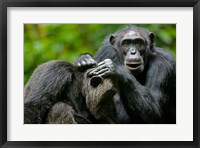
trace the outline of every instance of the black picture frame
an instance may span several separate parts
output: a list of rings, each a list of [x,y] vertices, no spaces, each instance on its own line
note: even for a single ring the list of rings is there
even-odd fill
[[[200,115],[199,86],[200,82],[199,80],[200,70],[199,66],[200,60],[200,45],[198,41],[200,40],[200,0],[142,0],[120,0],[118,1],[108,0],[52,0],[0,0],[0,64],[0,126],[0,146],[3,148],[8,148],[12,147],[17,148],[26,147],[30,148],[35,147],[167,147],[185,147],[200,147],[200,127],[199,129],[200,121]],[[193,85],[193,137],[194,137],[193,141],[181,141],[183,142],[175,141],[158,141],[160,142],[152,141],[154,142],[142,141],[123,142],[119,141],[117,142],[109,141],[100,142],[94,141],[87,141],[83,142],[73,141],[66,142],[46,141],[31,141],[27,142],[23,141],[7,141],[7,8],[10,7],[193,7],[193,49],[193,80],[194,78]]]

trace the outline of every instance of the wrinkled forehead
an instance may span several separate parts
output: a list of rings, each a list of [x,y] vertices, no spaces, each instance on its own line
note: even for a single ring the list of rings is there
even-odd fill
[[[134,37],[139,36],[141,36],[139,33],[133,30],[131,30],[129,31],[124,34],[124,38]]]

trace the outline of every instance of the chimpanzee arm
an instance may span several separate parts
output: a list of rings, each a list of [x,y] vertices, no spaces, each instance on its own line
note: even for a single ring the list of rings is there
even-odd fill
[[[165,98],[168,82],[170,78],[169,76],[173,75],[172,73],[173,69],[173,65],[170,60],[162,56],[157,56],[151,60],[150,65],[150,69],[147,73],[147,78],[146,83],[144,86],[140,84],[132,74],[128,71],[126,67],[122,65],[120,66],[115,64],[109,59],[104,60],[104,61],[99,63],[97,68],[91,72],[91,75],[114,76],[118,77],[119,83],[120,99],[121,99],[130,117],[132,118],[133,122],[140,123],[160,123],[162,119],[162,114],[163,108],[162,103],[167,102],[166,98]]]
[[[120,97],[129,115],[134,123],[152,123],[159,122],[161,117],[161,109],[160,105],[158,101],[153,95],[148,89],[148,88],[140,84],[133,75],[129,73],[125,67],[122,66],[117,68],[117,72],[119,80],[118,83],[119,85]],[[159,94],[161,95],[162,93],[160,92]],[[156,89],[158,88],[153,88]]]
[[[169,115],[172,109],[171,106],[176,103],[171,103],[175,101],[175,95],[172,94],[175,92],[175,62],[172,57],[172,56],[165,52],[164,55],[160,55],[157,53],[158,55],[154,57],[149,61],[150,63],[146,78],[146,82],[144,86],[139,83],[129,72],[125,72],[125,68],[121,68],[118,72],[120,80],[120,90],[121,98],[124,103],[126,109],[130,116],[134,121],[134,117],[141,117],[144,123],[157,123],[165,121],[165,123],[169,123],[171,116]],[[132,113],[136,113],[138,115],[132,115]],[[174,119],[172,122],[175,122]],[[173,106],[174,110],[175,106]]]

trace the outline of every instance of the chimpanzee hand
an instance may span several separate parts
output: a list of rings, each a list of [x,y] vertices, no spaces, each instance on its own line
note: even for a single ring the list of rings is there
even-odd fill
[[[99,76],[105,77],[111,75],[115,74],[116,68],[115,69],[115,64],[113,63],[111,59],[105,59],[105,60],[97,64],[97,67],[92,70],[89,74],[90,77],[98,75]]]
[[[74,65],[78,67],[80,69],[78,70],[84,71],[88,69],[96,66],[97,64],[95,60],[94,60],[90,54],[84,54],[80,56],[79,56],[74,63]]]

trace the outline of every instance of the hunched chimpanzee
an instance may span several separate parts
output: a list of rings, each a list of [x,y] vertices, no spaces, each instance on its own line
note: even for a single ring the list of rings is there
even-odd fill
[[[176,124],[176,65],[175,58],[167,51],[154,45],[155,35],[144,28],[131,25],[129,25],[106,38],[93,60],[91,54],[84,54],[77,59],[74,64],[84,70],[97,64],[97,67],[88,75],[93,76],[98,75],[102,77],[115,77],[118,81],[119,88],[118,89],[118,95],[115,96],[115,100],[118,118],[121,123],[157,123]]]
[[[117,93],[117,88],[116,80],[109,78],[103,78],[98,76],[90,77],[88,75],[92,68],[85,72],[81,72],[73,65],[65,61],[50,61],[39,66],[33,73],[31,77],[27,83],[25,87],[24,98],[24,124],[39,124],[43,123],[56,124],[64,124],[69,123],[73,124],[80,123],[116,123],[116,110],[113,97]]]

